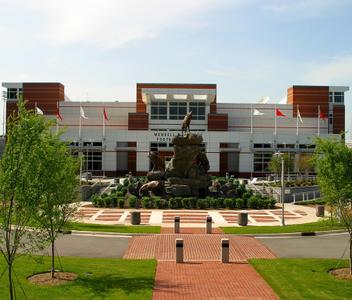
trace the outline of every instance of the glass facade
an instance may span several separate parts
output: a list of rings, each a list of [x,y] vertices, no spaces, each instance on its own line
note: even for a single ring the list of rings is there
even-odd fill
[[[189,111],[192,111],[192,119],[197,120],[205,120],[205,103],[203,102],[190,102],[189,109]]]
[[[163,101],[152,101],[151,104],[151,119],[158,120],[166,120],[167,118],[167,102]]]
[[[268,172],[268,165],[272,157],[272,153],[254,153],[253,164],[253,171],[256,172]]]
[[[187,102],[170,102],[169,107],[169,119],[172,120],[182,120],[187,113]]]

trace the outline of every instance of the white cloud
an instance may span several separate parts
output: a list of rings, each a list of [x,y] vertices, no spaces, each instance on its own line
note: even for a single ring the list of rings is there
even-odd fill
[[[348,55],[335,57],[324,63],[315,63],[309,66],[310,69],[304,77],[304,81],[314,84],[337,85],[350,84],[352,76],[352,54]]]
[[[230,0],[180,0],[176,1],[154,0],[66,0],[57,1],[37,0],[20,0],[0,1],[0,5],[7,5],[9,9],[18,8],[18,12],[24,10],[31,15],[35,14],[38,25],[37,32],[30,32],[30,36],[37,41],[47,41],[54,45],[65,45],[77,43],[85,43],[104,48],[114,48],[135,40],[154,38],[170,26],[202,23],[201,17],[203,13],[230,3]],[[24,24],[22,31],[27,33],[28,29]]]
[[[286,14],[282,16],[286,16],[289,14],[293,14],[299,17],[312,17],[320,15],[323,12],[328,11],[332,7],[343,3],[346,0],[338,0],[340,1],[332,0],[272,0],[270,1],[266,1],[266,4],[264,4],[264,9],[274,13],[281,14]]]

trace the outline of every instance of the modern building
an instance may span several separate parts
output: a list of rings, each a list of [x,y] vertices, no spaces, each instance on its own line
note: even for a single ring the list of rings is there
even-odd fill
[[[205,150],[210,162],[210,173],[215,174],[232,174],[243,177],[262,176],[268,172],[268,163],[274,153],[278,151],[291,153],[297,165],[301,157],[312,153],[315,147],[314,142],[315,137],[338,136],[345,128],[345,116],[344,93],[350,89],[344,86],[309,86],[295,85],[288,88],[286,104],[251,103],[217,103],[217,84],[199,84],[137,83],[136,92],[136,102],[80,102],[70,101],[65,95],[64,86],[59,83],[2,83],[5,89],[6,111],[7,117],[15,109],[18,95],[22,95],[30,109],[37,107],[49,118],[57,119],[58,128],[67,128],[62,138],[71,142],[71,147],[84,154],[86,163],[85,168],[97,175],[114,176],[128,172],[136,174],[145,174],[150,168],[148,151],[156,151],[168,161],[172,156],[172,138],[180,133],[181,125],[184,116],[187,112],[192,111],[191,131],[199,133],[203,136]]]

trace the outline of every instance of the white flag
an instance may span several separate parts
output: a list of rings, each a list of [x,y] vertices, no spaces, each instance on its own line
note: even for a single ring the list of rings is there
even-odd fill
[[[303,124],[303,122],[299,109],[297,109],[297,116],[301,123]]]
[[[80,116],[85,119],[88,119],[85,115],[84,111],[82,107],[80,107]]]
[[[35,107],[36,113],[36,114],[40,115],[44,115],[43,111],[38,107],[37,106]]]
[[[256,116],[261,116],[265,114],[256,109],[253,109],[253,115]]]

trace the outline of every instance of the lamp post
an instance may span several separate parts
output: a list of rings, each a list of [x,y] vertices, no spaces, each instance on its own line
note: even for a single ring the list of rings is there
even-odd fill
[[[277,157],[281,158],[281,195],[282,213],[282,226],[285,226],[285,222],[284,207],[284,160],[283,153],[281,153],[280,151],[274,154]]]

